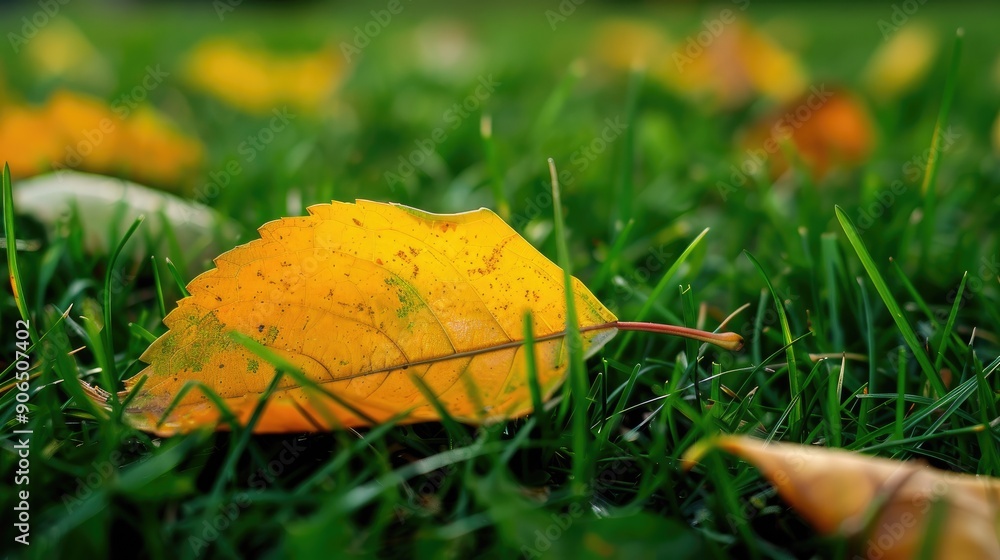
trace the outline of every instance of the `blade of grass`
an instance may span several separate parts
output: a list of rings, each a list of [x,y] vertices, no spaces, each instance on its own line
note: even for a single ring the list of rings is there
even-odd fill
[[[150,256],[151,266],[154,278],[154,284],[156,295],[156,299],[161,319],[166,316],[167,313],[163,291],[162,283],[155,256]]]
[[[510,205],[505,194],[503,180],[504,175],[501,168],[493,135],[491,114],[485,113],[481,116],[480,125],[480,132],[483,142],[483,146],[489,169],[490,183],[493,193],[498,215],[507,222],[510,218]]]
[[[553,129],[555,123],[573,88],[585,73],[585,66],[581,60],[576,60],[571,63],[565,75],[543,104],[538,117],[531,137],[538,143],[548,137],[549,131]]]
[[[138,338],[142,340],[147,344],[150,344],[156,340],[156,336],[151,333],[144,328],[140,325],[136,323],[129,323],[128,326],[131,333]]]
[[[934,366],[935,370],[940,372],[945,350],[950,339],[960,306],[963,300],[963,295],[968,275],[968,270],[963,274],[954,302],[941,335],[941,339],[938,346]]]
[[[583,358],[583,344],[578,322],[573,289],[571,263],[566,236],[558,177],[554,161],[551,157],[548,161],[552,185],[552,195],[554,210],[554,230],[559,266],[563,269],[566,304],[566,344],[568,348],[570,391],[573,402],[572,423],[573,456],[571,494],[578,498],[583,498],[591,487],[589,483],[592,464],[589,449],[590,434],[587,415],[588,405],[587,398],[587,374]]]
[[[648,298],[636,316],[634,320],[636,322],[644,321],[648,315],[654,304],[658,300],[665,290],[668,284],[686,260],[703,238],[707,235],[709,228],[706,228],[692,241],[660,279],[650,294]],[[624,335],[612,359],[620,360],[623,352],[633,336],[630,331]]]
[[[620,258],[626,243],[635,224],[634,219],[630,219],[616,236],[613,244],[610,248],[606,259],[592,280],[588,283],[594,293],[598,292],[612,275],[617,271],[620,265]]]
[[[840,321],[838,291],[835,271],[838,269],[839,262],[835,234],[831,233],[822,233],[821,238],[821,257],[823,264],[824,277],[827,290],[826,297],[827,305],[827,318],[830,328],[831,345],[835,352],[845,350],[843,331]]]
[[[457,420],[453,417],[434,392],[426,383],[423,379],[416,375],[411,373],[409,377],[411,381],[428,401],[439,415],[442,424],[455,441],[463,441],[468,439],[468,435],[466,431]]]
[[[842,447],[841,399],[843,383],[844,373],[846,366],[846,357],[842,357],[840,366],[837,377],[830,375],[828,378],[828,398],[826,410],[827,416],[828,432],[832,446],[838,448]]]
[[[751,262],[760,274],[772,296],[778,316],[781,328],[783,342],[786,347],[786,358],[788,365],[789,391],[795,401],[795,405],[789,413],[789,427],[793,434],[799,434],[803,417],[802,401],[799,397],[803,388],[801,384],[802,380],[797,365],[794,349],[792,345],[793,339],[785,310],[784,305],[763,268],[753,255],[745,250],[744,254]]]
[[[166,257],[165,262],[168,269],[177,286],[183,297],[189,297],[190,295],[186,288],[186,284],[183,280],[181,275],[172,261]]]
[[[103,287],[103,305],[104,323],[102,331],[104,350],[107,354],[107,365],[109,369],[110,379],[116,383],[119,379],[114,353],[113,331],[112,324],[112,295],[117,290],[112,290],[112,282],[115,268],[118,260],[125,246],[131,237],[145,219],[143,215],[139,215],[119,242],[111,256],[106,269]],[[115,395],[117,386],[108,386],[107,390]],[[111,398],[117,400],[117,395]]]
[[[9,167],[5,162],[2,176],[4,226],[5,236],[7,241],[6,245],[8,264],[9,277],[15,303],[21,317],[26,323],[27,329],[33,343],[38,343],[37,331],[31,326],[30,316],[25,299],[20,270],[18,264],[14,223],[14,213],[12,187]]]
[[[530,310],[525,313],[523,321],[524,325],[525,355],[526,370],[533,408],[533,413],[537,420],[537,424],[541,431],[543,439],[550,439],[548,415],[544,407],[540,385],[538,378],[534,340],[533,319]]]
[[[907,365],[906,354],[903,348],[899,348],[897,369],[896,402],[894,428],[894,439],[898,440],[903,439],[904,435],[903,425],[905,412],[905,386]]]
[[[922,240],[921,263],[925,263],[932,245],[935,221],[936,201],[936,180],[943,148],[942,141],[944,130],[956,88],[957,82],[957,73],[964,40],[964,29],[958,28],[955,34],[955,40],[947,76],[945,80],[944,91],[933,134],[925,173],[921,186],[921,193],[923,197],[923,219],[921,225]]]
[[[863,279],[858,276],[857,280],[861,297],[860,303],[862,308],[862,313],[864,324],[864,333],[866,345],[868,352],[868,363],[869,367],[867,388],[868,393],[876,392],[877,365],[875,357],[876,349],[873,322],[870,299]],[[868,432],[868,416],[872,405],[868,399],[862,399],[859,413],[857,438],[864,437]]]
[[[618,169],[616,175],[615,189],[616,195],[614,199],[617,205],[617,218],[613,225],[613,233],[620,232],[635,214],[633,201],[634,197],[632,175],[634,162],[635,124],[638,100],[645,77],[644,69],[637,67],[631,71],[627,88],[625,111],[625,129],[622,140],[621,148],[617,159]]]
[[[917,360],[926,377],[939,396],[947,393],[940,376],[926,355],[914,331],[907,321],[902,311],[872,258],[852,221],[840,206],[835,206],[836,215],[849,241],[858,255],[871,280],[894,320],[904,340]]]
[[[638,363],[632,371],[611,415],[607,419],[599,431],[597,451],[599,452],[608,441],[612,433],[617,429],[621,422],[622,416],[622,412],[632,393],[639,375],[640,367]]]

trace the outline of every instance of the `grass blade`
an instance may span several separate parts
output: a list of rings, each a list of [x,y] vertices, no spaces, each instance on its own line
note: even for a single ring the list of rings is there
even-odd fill
[[[835,210],[838,219],[849,241],[855,250],[876,289],[887,307],[907,345],[916,358],[925,375],[938,395],[943,395],[947,392],[938,372],[929,360],[912,328],[907,321],[900,307],[888,287],[853,223],[841,207],[837,206]]]
[[[505,193],[504,187],[503,174],[493,136],[491,115],[484,113],[481,118],[480,125],[480,131],[489,170],[490,182],[497,208],[498,215],[506,221],[510,219],[510,205]]]
[[[665,273],[661,278],[636,316],[634,320],[636,322],[644,321],[648,315],[656,301],[658,301],[669,283],[694,249],[707,234],[710,229],[706,228],[694,239]],[[622,341],[613,357],[616,361],[620,359],[623,351],[631,340],[633,334],[629,331],[622,339]]]
[[[102,331],[104,350],[107,354],[107,364],[112,381],[119,380],[114,354],[114,350],[112,322],[112,307],[111,302],[113,293],[117,290],[112,290],[112,280],[117,262],[125,246],[131,237],[144,220],[144,216],[139,215],[119,242],[110,259],[106,269],[103,288],[103,303],[104,325]],[[114,392],[117,387],[107,387],[108,392]]]
[[[940,372],[945,350],[950,339],[959,310],[963,301],[963,295],[969,273],[966,271],[963,276],[956,294],[954,302],[941,335],[941,339],[939,343],[935,359],[934,370]]]
[[[156,295],[156,299],[161,319],[167,314],[161,278],[156,261],[155,256],[151,256],[150,259],[154,280],[154,284]]]
[[[797,366],[791,333],[783,303],[770,281],[762,266],[750,252],[743,252],[759,272],[772,296],[777,312],[782,333],[783,342],[786,347],[786,357],[788,364],[788,371],[790,395],[796,402],[789,412],[789,425],[792,432],[798,434],[802,424],[803,416],[802,400],[800,396],[802,389],[800,373]]]
[[[921,225],[922,241],[921,260],[925,260],[932,245],[935,221],[936,199],[936,178],[943,149],[942,142],[943,131],[950,109],[957,83],[957,72],[962,50],[964,35],[964,30],[960,28],[955,32],[955,41],[949,65],[948,75],[945,80],[945,87],[931,142],[926,170],[921,186],[921,193],[923,197],[923,221]]]
[[[557,172],[554,161],[550,158],[548,162],[551,176],[554,217],[555,240],[557,247],[558,263],[564,273],[564,286],[566,301],[566,334],[565,343],[568,349],[570,383],[568,384],[572,398],[572,435],[573,439],[572,494],[577,497],[584,497],[589,487],[591,465],[589,449],[590,433],[587,416],[588,404],[587,372],[584,363],[582,349],[582,339],[579,329],[573,291],[571,263],[566,236]]]
[[[9,166],[5,163],[2,177],[4,225],[10,282],[16,306],[22,319],[27,323],[29,333],[34,344],[38,342],[36,331],[31,325],[30,318],[25,299],[17,257],[16,242],[14,227],[14,215],[12,186]]]
[[[187,291],[186,284],[183,280],[181,275],[172,261],[168,257],[165,260],[168,270],[173,278],[183,297],[187,297],[191,294]]]

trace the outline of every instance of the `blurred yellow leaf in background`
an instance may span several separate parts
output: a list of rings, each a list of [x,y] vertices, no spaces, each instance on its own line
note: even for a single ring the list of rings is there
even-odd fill
[[[935,59],[938,48],[937,37],[932,30],[916,22],[902,28],[872,54],[863,73],[863,80],[866,90],[876,99],[883,102],[892,100],[918,87],[927,75]]]
[[[318,113],[343,80],[346,70],[342,55],[331,47],[313,53],[281,55],[222,38],[211,38],[197,45],[187,57],[184,73],[187,81],[194,88],[217,98],[236,108],[255,114],[266,114],[287,104],[298,111]]]
[[[203,159],[203,147],[198,140],[184,135],[165,117],[148,105],[140,105],[134,110],[124,111],[124,107],[113,108],[97,98],[66,90],[58,90],[40,107],[11,103],[0,109],[0,153],[8,160],[13,177],[25,177],[63,168],[71,168],[112,175],[118,174],[150,184],[176,189],[190,181]]]
[[[678,41],[671,41],[667,34],[652,25],[624,20],[612,21],[597,28],[594,39],[595,58],[604,65],[621,70],[630,70],[634,67],[647,68],[651,76],[666,87],[687,97],[706,100],[725,108],[741,105],[758,96],[780,101],[789,101],[806,89],[807,74],[795,53],[784,48],[771,36],[741,19],[733,10],[723,10],[724,15],[703,21],[702,27],[691,30],[687,36]]]

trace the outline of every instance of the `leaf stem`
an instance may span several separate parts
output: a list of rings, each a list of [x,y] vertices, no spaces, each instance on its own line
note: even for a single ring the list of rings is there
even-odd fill
[[[697,340],[716,345],[730,351],[739,351],[743,346],[743,338],[739,334],[730,332],[716,333],[672,325],[653,323],[615,321],[601,324],[581,326],[578,332],[584,333],[612,329],[627,331],[638,331],[672,335]],[[339,377],[330,381],[343,381],[366,376],[385,373],[401,369],[474,356],[519,347],[526,344],[526,340],[520,339],[488,346],[384,367]],[[567,330],[534,337],[533,344],[567,337]],[[317,382],[322,385],[328,381]]]
[[[739,334],[731,332],[715,333],[681,326],[644,322],[633,322],[620,321],[607,324],[623,331],[640,331],[672,335],[713,344],[730,351],[739,351],[743,345],[743,338]],[[586,327],[579,329],[583,332],[601,327],[608,328],[604,325],[596,327]]]

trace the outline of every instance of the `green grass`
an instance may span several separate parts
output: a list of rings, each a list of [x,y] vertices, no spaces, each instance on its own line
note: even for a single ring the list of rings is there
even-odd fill
[[[261,224],[331,198],[391,200],[438,213],[493,207],[541,251],[574,272],[621,320],[667,322],[712,330],[735,309],[750,304],[725,327],[746,337],[746,348],[737,354],[650,333],[623,333],[590,361],[574,364],[562,391],[538,413],[490,427],[465,426],[453,420],[304,435],[254,436],[247,430],[157,438],[123,424],[120,404],[106,412],[93,406],[74,380],[114,387],[141,370],[139,357],[192,276],[210,266],[174,248],[134,259],[123,247],[128,234],[144,243],[147,224],[99,224],[117,232],[103,252],[86,252],[80,226],[53,237],[13,207],[4,181],[5,260],[21,298],[0,294],[0,506],[6,517],[14,506],[15,451],[14,323],[20,317],[31,319],[31,547],[13,545],[13,526],[4,524],[2,550],[24,557],[102,557],[128,543],[143,542],[142,556],[154,558],[329,556],[331,552],[386,557],[594,557],[609,546],[619,555],[782,558],[854,554],[844,537],[818,537],[746,463],[715,454],[686,474],[679,457],[696,442],[722,432],[832,446],[899,459],[919,459],[956,472],[1000,475],[997,369],[1000,365],[996,214],[1000,159],[988,136],[996,114],[995,62],[999,46],[987,5],[922,6],[915,19],[936,29],[942,46],[927,80],[895,103],[871,106],[880,141],[869,162],[815,183],[800,172],[780,186],[761,176],[723,200],[716,186],[744,156],[731,138],[770,107],[763,101],[720,113],[670,92],[646,74],[605,72],[590,62],[593,30],[603,17],[632,15],[686,38],[713,8],[668,13],[585,3],[554,32],[535,3],[478,15],[413,3],[365,49],[337,100],[349,109],[323,122],[299,117],[208,203],[252,232]],[[175,70],[182,54],[204,34],[252,35],[274,48],[315,48],[369,20],[367,8],[332,14],[321,6],[287,8],[280,15],[243,5],[220,23],[211,8],[166,8],[120,15],[69,4],[61,16],[72,19],[111,58],[118,82],[96,93],[111,100],[135,86],[151,62]],[[891,6],[819,7],[784,15],[782,6],[753,5],[746,16],[780,30],[793,21],[813,83],[856,85],[859,70],[881,40],[876,21],[891,16]],[[268,123],[189,90],[176,74],[150,94],[153,102],[203,139],[208,155],[201,184],[235,157],[241,141]],[[422,65],[407,41],[418,26],[444,13],[460,20],[477,49],[468,70],[443,75]],[[491,73],[502,85],[437,147],[432,163],[391,190],[383,175],[442,123],[443,112]],[[34,79],[29,60],[0,48],[6,91],[37,101],[60,84]],[[617,116],[628,122],[627,132],[582,168],[573,156]],[[913,181],[904,170],[950,125],[961,137]],[[897,179],[906,187],[869,227],[856,225]],[[548,158],[563,172],[559,203],[551,197]],[[955,28],[965,28],[961,59],[950,63]],[[267,361],[281,358],[240,340]],[[12,239],[41,243],[15,252]],[[286,366],[282,374],[309,384],[301,374]]]

